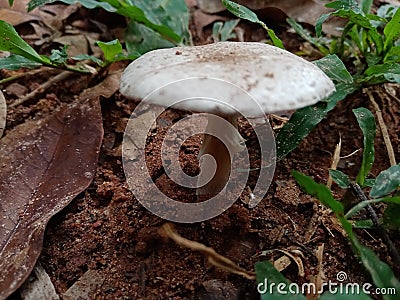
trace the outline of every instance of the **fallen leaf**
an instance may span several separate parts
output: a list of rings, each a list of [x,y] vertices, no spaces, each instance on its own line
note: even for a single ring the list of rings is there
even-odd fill
[[[193,18],[196,30],[196,33],[198,37],[203,38],[203,29],[208,25],[218,20],[221,21],[226,21],[228,18],[221,16],[217,15],[213,15],[207,14],[198,9],[193,14]]]
[[[81,277],[62,295],[62,299],[66,300],[85,299],[90,299],[99,286],[103,284],[104,278],[97,270],[89,270]]]
[[[22,284],[32,270],[41,251],[45,227],[50,217],[61,210],[77,195],[87,188],[93,179],[96,168],[103,133],[101,112],[98,97],[87,100],[80,100],[43,120],[27,122],[15,128],[0,140],[0,188],[1,192],[0,213],[0,270],[0,299],[6,298]]]
[[[119,88],[120,83],[120,79],[122,72],[122,70],[117,70],[113,72],[108,74],[106,78],[101,82],[95,86],[87,89],[82,92],[79,97],[82,99],[88,99],[99,96],[102,96],[106,98],[110,98]]]
[[[314,25],[320,15],[330,11],[326,6],[324,5],[330,1],[316,0],[299,0],[294,3],[293,0],[236,0],[236,2],[245,6],[252,10],[263,10],[263,16],[259,16],[267,19],[270,18],[274,20],[276,16],[276,10],[272,10],[268,12],[267,8],[277,8],[289,17],[292,18],[298,22],[302,22]],[[217,13],[225,10],[225,8],[220,0],[199,0],[199,6],[202,11],[206,13]]]
[[[55,290],[54,286],[45,270],[38,261],[33,272],[21,287],[19,291],[21,296],[22,300],[42,299],[51,300],[58,300],[59,298]]]
[[[0,20],[6,21],[8,23],[14,26],[15,26],[28,22],[33,21],[37,21],[41,19],[40,17],[32,14],[29,14],[6,8],[0,8]]]
[[[6,124],[6,120],[7,110],[6,101],[2,92],[0,90],[0,138],[1,138],[5,128]]]
[[[78,35],[66,35],[53,39],[53,42],[55,42],[63,45],[68,47],[67,50],[67,54],[72,57],[77,56],[81,54],[87,54],[89,49],[88,42],[85,36],[80,34]]]
[[[284,255],[273,262],[275,268],[280,272],[286,269],[291,263],[291,261],[289,257],[285,255]]]

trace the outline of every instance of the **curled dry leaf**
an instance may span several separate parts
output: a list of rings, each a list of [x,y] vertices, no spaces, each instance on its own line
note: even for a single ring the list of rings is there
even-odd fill
[[[44,120],[26,123],[9,132],[0,142],[0,218],[1,222],[0,233],[0,299],[4,299],[19,287],[28,276],[33,268],[41,250],[45,227],[50,217],[62,209],[78,194],[88,187],[94,176],[103,134],[101,110],[99,104],[99,97],[88,100],[77,101],[74,105],[67,107]]]
[[[240,275],[248,279],[253,280],[255,279],[255,273],[251,271],[248,271],[238,266],[231,260],[219,254],[213,249],[202,244],[198,242],[189,240],[184,238],[175,232],[171,224],[167,223],[162,226],[161,234],[171,239],[176,243],[182,247],[190,248],[191,249],[202,253],[207,256],[209,261],[211,264],[234,274]]]
[[[0,138],[1,138],[6,125],[6,120],[7,110],[6,101],[4,96],[2,92],[0,90]]]

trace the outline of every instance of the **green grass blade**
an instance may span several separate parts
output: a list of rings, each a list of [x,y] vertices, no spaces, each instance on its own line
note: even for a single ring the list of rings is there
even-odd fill
[[[334,213],[339,215],[343,215],[344,210],[343,205],[339,201],[335,200],[331,192],[326,185],[316,183],[312,178],[294,170],[291,173],[294,178],[304,191],[320,200],[324,205],[330,208]]]
[[[375,198],[377,198],[385,196],[391,193],[397,189],[400,185],[400,164],[393,166],[381,172],[377,177],[375,181],[375,183],[370,192],[370,197]]]
[[[364,14],[368,14],[370,13],[373,1],[374,0],[361,0],[360,2],[360,6],[362,11]]]
[[[384,29],[385,40],[385,44],[384,47],[387,52],[388,48],[392,46],[394,42],[400,35],[400,9],[398,9],[391,20],[388,22]]]
[[[334,199],[329,189],[324,185],[316,183],[312,178],[296,171],[292,171],[292,174],[304,191],[314,196],[324,204],[328,205],[336,215],[338,219],[341,223],[343,228],[346,232],[355,252],[360,259],[364,266],[370,273],[374,283],[379,288],[390,288],[394,289],[395,293],[390,295],[384,295],[382,299],[389,300],[397,300],[400,292],[400,283],[389,266],[380,260],[376,254],[370,249],[361,244],[354,233],[350,222],[343,216],[343,208],[342,204]]]
[[[375,119],[372,113],[367,109],[362,107],[357,109],[353,109],[353,112],[362,131],[364,136],[363,143],[364,147],[363,152],[363,157],[362,164],[356,179],[357,183],[362,187],[364,187],[364,182],[371,168],[374,161],[374,141],[376,133],[376,126]]]
[[[316,47],[319,51],[325,55],[329,55],[329,49],[320,43],[318,38],[313,37],[309,32],[304,29],[301,25],[294,20],[290,18],[285,19],[291,27],[295,30],[297,34],[301,36],[302,38],[310,43]]]

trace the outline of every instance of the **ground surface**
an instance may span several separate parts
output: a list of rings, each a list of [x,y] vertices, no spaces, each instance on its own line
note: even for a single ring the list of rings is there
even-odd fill
[[[58,293],[63,294],[89,270],[97,283],[90,293],[91,299],[258,299],[255,282],[219,269],[210,265],[201,253],[180,247],[159,234],[160,227],[165,221],[148,212],[131,194],[125,180],[120,154],[120,148],[124,127],[136,104],[124,98],[118,92],[110,98],[101,101],[105,133],[96,174],[92,184],[49,222],[45,233],[43,250],[39,260],[49,275]],[[300,252],[305,274],[301,277],[295,262],[281,272],[292,281],[299,283],[309,282],[319,271],[316,253],[318,246],[324,245],[322,267],[326,279],[335,281],[338,271],[346,272],[349,282],[371,282],[371,278],[355,258],[346,239],[331,217],[317,201],[300,190],[289,172],[294,169],[305,173],[321,183],[326,183],[334,149],[341,136],[342,142],[342,157],[362,148],[362,136],[351,110],[362,106],[374,110],[366,94],[358,93],[343,100],[287,158],[277,163],[274,179],[265,198],[256,208],[249,209],[244,196],[223,214],[211,220],[195,224],[175,224],[176,231],[185,238],[205,244],[233,261],[246,270],[253,270],[255,261],[276,259],[283,254],[278,251],[271,251],[265,256],[260,256],[262,251],[276,249]],[[76,75],[48,89],[35,100],[11,110],[8,119],[9,129],[29,118],[41,118],[56,110],[61,103],[70,103],[75,95],[93,83],[85,76]],[[194,191],[179,189],[163,173],[160,160],[155,156],[160,146],[159,134],[166,130],[167,126],[186,114],[178,111],[169,111],[150,136],[148,149],[148,164],[157,185],[181,201],[190,202],[196,197]],[[397,157],[400,161],[399,125],[400,91],[398,87],[394,88],[394,95],[390,96],[383,87],[375,87],[387,96],[375,98],[382,110]],[[200,138],[194,138],[185,143],[180,159],[188,174],[196,174],[198,168],[195,159],[199,150]],[[386,247],[374,231],[357,230],[363,242],[374,249],[383,261],[391,262]],[[378,131],[376,145],[376,160],[372,172],[373,176],[389,166],[386,149]],[[340,161],[339,168],[355,178],[361,161],[361,151]],[[256,142],[246,123],[240,122],[240,130],[252,152],[253,163],[257,161]],[[37,76],[25,78],[17,83],[30,90],[50,76],[44,72]],[[282,34],[285,43],[296,49],[298,41]],[[398,233],[390,233],[399,249]],[[340,196],[344,193],[334,185],[335,195]],[[251,26],[245,25],[246,30],[256,30]],[[206,43],[203,37],[197,43]],[[279,121],[273,120],[275,125],[279,125]]]

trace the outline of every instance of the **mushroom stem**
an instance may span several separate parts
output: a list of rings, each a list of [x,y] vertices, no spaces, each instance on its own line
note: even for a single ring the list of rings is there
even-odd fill
[[[225,186],[229,178],[231,167],[231,158],[228,147],[232,150],[231,156],[243,149],[243,144],[244,140],[238,132],[237,115],[234,115],[223,118],[233,126],[224,126],[221,119],[216,116],[209,116],[206,131],[211,134],[204,134],[204,139],[198,156],[201,170],[198,181],[198,185],[200,185],[207,180],[205,179],[211,177],[215,169],[215,173],[211,180],[204,185],[197,188],[196,195],[199,196],[203,196],[207,195],[212,196],[218,194]],[[202,156],[207,154],[210,155],[214,158],[215,162],[209,159],[203,159]],[[223,141],[224,140],[229,143],[226,147]]]

